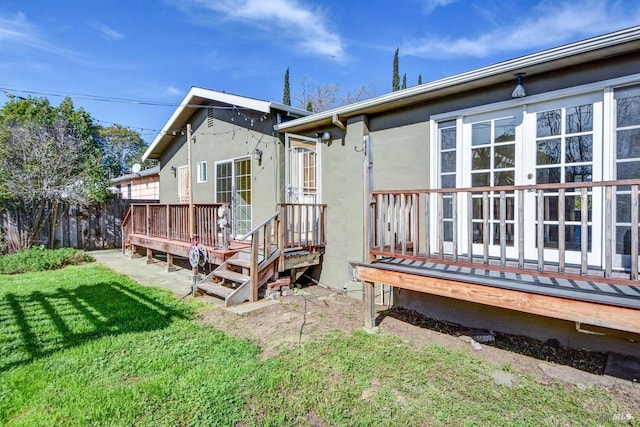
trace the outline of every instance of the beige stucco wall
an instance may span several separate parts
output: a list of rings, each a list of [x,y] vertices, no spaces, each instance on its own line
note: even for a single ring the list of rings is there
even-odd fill
[[[194,203],[214,203],[216,188],[216,162],[242,158],[250,158],[252,178],[252,224],[257,224],[274,212],[282,194],[282,174],[285,169],[280,167],[284,150],[283,145],[278,137],[273,135],[273,125],[270,119],[260,120],[262,116],[253,111],[254,125],[244,117],[252,117],[249,112],[243,112],[242,116],[235,114],[232,110],[220,109],[215,110],[216,117],[211,124],[207,119],[207,110],[203,108],[195,112],[190,121],[195,142],[191,143],[192,157],[191,165]],[[160,161],[161,165],[160,178],[161,182],[160,203],[178,203],[178,179],[171,171],[172,167],[178,168],[187,164],[187,147],[185,143],[185,135],[178,134],[162,154]],[[207,182],[197,183],[197,162],[207,161]],[[263,152],[261,162],[254,159],[252,153],[257,148]]]

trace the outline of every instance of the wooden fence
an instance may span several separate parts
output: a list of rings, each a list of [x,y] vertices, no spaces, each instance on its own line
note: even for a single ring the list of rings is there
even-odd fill
[[[54,231],[51,230],[51,218],[47,221],[36,239],[35,244],[50,247],[67,247],[88,250],[115,248],[120,248],[122,244],[121,227],[122,220],[132,202],[141,203],[151,203],[155,201],[149,201],[122,199],[111,199],[105,203],[95,204],[87,206],[69,206],[59,210],[56,220],[56,226]],[[24,239],[23,228],[32,221],[32,218],[25,218],[19,212],[0,212],[0,231],[3,241],[0,245],[0,249],[11,251],[20,246],[20,241]]]

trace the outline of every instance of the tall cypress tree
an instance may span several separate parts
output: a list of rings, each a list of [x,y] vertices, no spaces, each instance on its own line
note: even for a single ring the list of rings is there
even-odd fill
[[[418,85],[421,85],[423,83],[422,79],[422,75],[420,74],[419,73],[418,80]]]
[[[397,48],[394,53],[393,66],[392,91],[398,91],[400,88],[399,67],[399,48]]]
[[[283,104],[286,105],[290,106],[291,104],[290,90],[289,77],[289,68],[287,68],[284,77],[284,83],[283,100]]]
[[[402,85],[402,89],[406,89],[407,87],[407,76],[405,72],[403,75]]]

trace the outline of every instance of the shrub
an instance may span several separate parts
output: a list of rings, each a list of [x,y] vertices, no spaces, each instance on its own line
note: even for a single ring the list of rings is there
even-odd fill
[[[43,247],[33,247],[8,255],[0,256],[0,274],[15,274],[29,272],[59,269],[68,265],[76,265],[81,263],[94,261],[93,257],[80,250],[67,248],[51,250]]]

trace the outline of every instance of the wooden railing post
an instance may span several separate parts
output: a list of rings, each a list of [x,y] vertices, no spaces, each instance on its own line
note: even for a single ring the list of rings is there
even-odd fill
[[[580,194],[581,200],[581,275],[587,275],[588,271],[588,203],[587,188],[583,187]]]
[[[558,271],[562,274],[565,270],[565,249],[566,245],[565,238],[565,189],[561,188],[558,192]]]
[[[544,190],[540,189],[537,193],[537,234],[538,256],[538,271],[544,271]]]
[[[251,271],[250,275],[251,285],[251,297],[250,301],[255,303],[258,299],[258,285],[259,271],[258,272],[259,265],[259,247],[260,245],[259,232],[252,236],[251,249]],[[265,249],[265,257],[266,255],[266,247]]]

